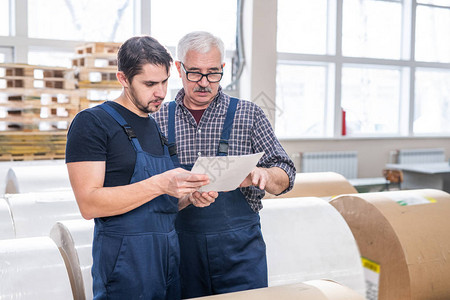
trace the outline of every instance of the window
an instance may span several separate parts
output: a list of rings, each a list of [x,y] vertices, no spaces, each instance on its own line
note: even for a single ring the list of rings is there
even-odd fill
[[[94,41],[123,41],[132,36],[134,31],[133,24],[134,1],[130,0],[69,0],[65,1],[55,0],[28,0],[28,31],[30,37],[39,38],[67,40]]]
[[[342,54],[346,56],[384,58],[400,59],[401,42],[402,8],[400,1],[387,1],[367,0],[363,1],[357,0],[344,0],[343,9]]]
[[[236,25],[236,1],[206,0],[192,0],[188,1],[182,0],[153,0],[151,11],[151,34],[161,42],[167,45],[176,46],[180,38],[190,31],[207,31],[218,36],[223,40],[226,50],[231,51],[235,49]]]
[[[327,0],[299,0],[295,1],[283,0],[278,0],[278,31],[277,50],[280,52],[317,54],[325,54],[327,51]],[[295,28],[298,30],[291,30]]]
[[[232,65],[231,56],[236,47],[236,19],[237,5],[236,1],[206,0],[193,0],[189,1],[181,0],[153,0],[151,11],[151,34],[162,43],[170,47],[174,59],[177,60],[175,51],[179,40],[187,33],[193,31],[207,31],[219,37],[223,40],[227,54],[225,58],[225,62],[224,75],[220,86],[225,87],[231,83],[232,69]],[[178,90],[183,86],[177,70],[174,66],[171,71],[171,76],[169,80],[169,90],[166,100],[173,100]],[[204,11],[217,12],[219,13],[204,14]],[[169,20],[176,20],[172,25],[168,25]]]
[[[443,62],[450,63],[450,5],[448,0],[447,2],[447,8],[419,5],[417,6],[416,31],[416,45],[415,49],[416,55],[416,59],[421,61],[436,62]]]
[[[415,96],[414,131],[415,133],[422,134],[431,133],[429,134],[450,133],[450,70],[437,70],[420,68],[416,70],[415,80],[416,78]]]
[[[346,114],[346,130],[348,135],[381,134],[398,134],[399,126],[398,121],[400,98],[400,91],[401,75],[399,70],[389,68],[350,66],[344,66],[342,73],[342,100],[341,105]]]
[[[0,47],[0,63],[9,63],[13,62],[13,52],[11,47]]]
[[[182,35],[194,30],[205,30],[221,37],[226,46],[225,71],[222,86],[226,86],[231,82],[232,64],[231,58],[234,54],[236,38],[237,1],[203,0],[184,1],[178,0],[101,0],[94,1],[86,0],[25,0],[21,7],[26,7],[27,14],[17,14],[16,24],[28,24],[20,29],[20,37],[13,36],[2,39],[1,35],[9,35],[10,29],[9,25],[11,11],[9,4],[15,1],[0,1],[0,60],[7,62],[14,62],[41,65],[70,67],[75,48],[84,42],[122,42],[134,35],[146,34],[150,32],[175,55],[175,47]],[[171,72],[172,76],[169,83],[169,88],[179,89],[181,84],[175,68]],[[203,14],[206,9],[217,14]],[[150,7],[148,11],[140,11],[141,8]]]
[[[10,12],[9,1],[0,1],[0,36],[8,36],[10,33]]]
[[[299,134],[302,136],[325,136],[325,130],[324,126],[326,117],[325,113],[326,101],[327,66],[318,65],[292,65],[278,64],[277,71],[277,88],[275,132],[279,138],[292,138]],[[292,120],[299,120],[293,123]]]
[[[278,0],[278,38],[277,45],[278,57],[276,101],[277,112],[275,130],[282,138],[329,137],[341,137],[343,132],[342,123],[346,124],[346,135],[352,137],[369,137],[431,135],[450,135],[450,2],[446,0],[360,0],[296,1]]]

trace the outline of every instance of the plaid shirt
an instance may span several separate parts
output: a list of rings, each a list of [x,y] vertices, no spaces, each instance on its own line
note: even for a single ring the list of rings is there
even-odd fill
[[[232,130],[229,141],[228,155],[243,155],[261,152],[265,153],[256,166],[265,168],[278,167],[284,170],[289,178],[289,187],[282,194],[292,189],[294,183],[296,171],[293,163],[284,150],[276,137],[269,121],[260,107],[249,101],[239,100],[237,107]],[[192,115],[183,104],[185,94],[183,88],[179,91],[176,97],[175,123],[177,152],[181,164],[194,164],[198,156],[217,156],[218,146],[230,99],[220,88],[218,94],[205,111],[198,125]],[[240,189],[253,210],[257,213],[262,207],[261,200],[266,192],[253,186]],[[164,136],[168,136],[168,104],[166,101],[159,111],[152,115],[158,123]]]

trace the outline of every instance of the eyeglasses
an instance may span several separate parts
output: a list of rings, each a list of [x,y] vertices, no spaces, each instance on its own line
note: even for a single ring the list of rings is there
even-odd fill
[[[185,64],[181,63],[182,68],[186,75],[187,80],[193,82],[198,82],[202,80],[204,76],[207,78],[208,82],[212,83],[216,83],[220,81],[223,75],[223,72],[216,72],[204,74],[199,72],[191,72],[186,70],[184,65]]]

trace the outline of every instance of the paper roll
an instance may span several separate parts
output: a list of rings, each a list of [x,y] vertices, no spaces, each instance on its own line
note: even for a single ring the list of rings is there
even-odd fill
[[[31,192],[54,191],[70,189],[71,187],[66,166],[62,164],[55,164],[51,165],[40,165],[18,166],[14,166],[10,168],[6,176],[5,193],[26,193]]]
[[[47,236],[53,226],[57,221],[62,220],[78,219],[82,218],[72,190],[64,191],[42,192],[35,193],[13,194],[6,194],[4,197],[8,204],[12,214],[16,238],[40,236]]]
[[[365,294],[365,285],[364,274],[356,242],[346,222],[336,209],[323,199],[311,197],[298,198],[270,199],[263,200],[264,207],[260,212],[262,231],[266,243],[269,280],[269,286],[302,282],[308,280],[329,279],[349,287],[363,295]]]
[[[55,243],[48,237],[36,237],[31,238],[0,240],[0,299],[18,299],[25,300],[48,299],[72,299],[72,292],[66,268],[61,255]]]
[[[324,280],[315,280],[302,283],[291,284],[251,290],[204,297],[196,298],[195,299],[240,300],[288,300],[364,300],[364,297],[352,290],[335,282]]]
[[[374,299],[389,299],[401,300],[406,299],[450,299],[450,195],[440,190],[423,189],[417,190],[344,195],[337,197],[330,202],[343,216],[351,228],[359,247],[365,267],[368,289],[367,299]]]
[[[94,226],[94,220],[89,220],[81,219],[79,220],[74,220],[60,221],[55,224],[50,232],[50,236],[54,241],[60,250],[63,257],[66,263],[67,268],[75,300],[89,300],[93,298],[91,269],[93,261],[92,256],[92,245]]]
[[[53,159],[51,160],[43,160],[21,161],[4,161],[0,162],[0,194],[4,194],[5,193],[6,181],[6,177],[8,172],[10,168],[18,166],[42,165],[64,165],[65,162],[64,159]]]
[[[8,205],[5,199],[1,198],[0,199],[0,240],[5,239],[10,239],[15,237],[13,222],[10,210]]]
[[[335,282],[328,280],[313,280],[311,281],[306,281],[303,283],[315,287],[319,290],[326,296],[326,299],[333,300],[365,300],[364,296],[359,294],[345,286],[339,284]]]
[[[344,176],[334,172],[314,172],[312,173],[297,173],[293,189],[287,193],[277,196],[267,193],[266,192],[265,199],[280,198],[309,197],[331,197],[343,194],[350,194],[357,193],[357,191]]]

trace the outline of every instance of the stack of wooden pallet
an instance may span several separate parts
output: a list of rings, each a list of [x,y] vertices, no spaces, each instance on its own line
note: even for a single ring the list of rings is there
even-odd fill
[[[80,105],[80,110],[97,105],[106,100],[111,100],[117,97],[122,88],[116,78],[117,66],[117,52],[121,44],[115,43],[95,42],[97,43],[88,43],[76,48],[75,55],[72,61],[73,66],[77,80],[77,86],[80,91],[81,98]]]
[[[74,57],[72,61],[73,67],[69,68],[38,66],[23,64],[0,64],[0,161],[11,160],[63,159],[65,154],[66,134],[71,121],[80,110],[97,105],[106,100],[111,100],[117,97],[121,92],[121,87],[116,78],[117,66],[117,53],[120,43],[110,43],[96,42],[83,45],[76,48]]]
[[[0,130],[3,132],[14,131],[28,132],[39,131],[62,131],[66,130],[72,119],[79,110],[79,95],[75,88],[75,82],[72,69],[65,68],[37,66],[22,64],[0,64]]]

